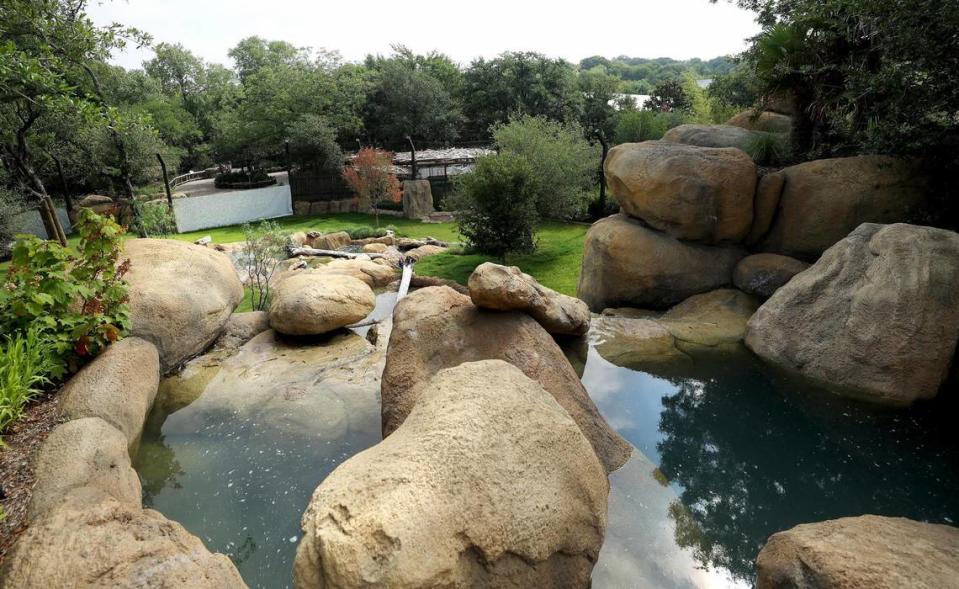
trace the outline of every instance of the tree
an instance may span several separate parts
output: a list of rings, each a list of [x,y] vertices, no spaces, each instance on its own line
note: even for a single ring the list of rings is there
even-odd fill
[[[578,86],[584,97],[584,104],[582,122],[584,128],[590,131],[601,131],[611,137],[614,131],[616,110],[614,105],[618,94],[621,90],[621,82],[616,78],[599,71],[580,71],[578,78]]]
[[[288,127],[288,134],[291,158],[299,168],[316,170],[332,174],[339,174],[343,166],[344,154],[335,140],[335,133],[323,117],[312,114],[303,114]]]
[[[534,201],[540,217],[567,219],[581,215],[585,210],[591,198],[592,189],[597,185],[596,171],[600,156],[598,147],[592,145],[585,139],[583,130],[576,122],[564,123],[550,120],[546,118],[525,115],[515,117],[507,123],[495,125],[492,130],[494,142],[501,152],[519,155],[529,164],[534,180]]]
[[[480,139],[489,137],[490,129],[493,124],[506,121],[511,115],[522,114],[545,117],[559,121],[578,120],[582,109],[583,98],[576,85],[576,71],[566,60],[548,58],[538,53],[511,53],[507,52],[490,61],[479,59],[473,62],[465,74],[463,94],[464,112],[466,119],[466,135]]]
[[[458,212],[456,218],[459,233],[465,238],[470,247],[481,253],[495,256],[505,263],[509,253],[528,253],[536,250],[535,231],[539,218],[536,206],[537,181],[531,165],[523,156],[512,153],[501,153],[478,158],[472,172],[457,178],[456,191],[453,196],[453,205]]]
[[[380,202],[385,201],[400,202],[402,196],[399,181],[393,170],[393,153],[382,150],[368,147],[360,150],[354,158],[352,163],[343,170],[343,178],[355,193],[359,201],[361,210],[372,208],[376,221],[376,227],[379,228],[378,207]]]
[[[659,112],[683,112],[689,110],[690,106],[690,101],[688,96],[681,83],[673,78],[660,83],[655,87],[646,104],[645,107],[651,110]]]
[[[309,61],[308,51],[294,46],[288,42],[275,40],[269,41],[257,36],[252,36],[243,39],[233,48],[228,53],[229,57],[234,60],[236,72],[242,82],[265,67],[275,67],[285,65],[291,65]]]

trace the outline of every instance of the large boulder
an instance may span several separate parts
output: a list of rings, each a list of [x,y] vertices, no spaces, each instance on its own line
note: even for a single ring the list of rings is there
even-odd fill
[[[876,155],[811,161],[784,169],[780,172],[784,177],[783,189],[778,201],[778,210],[769,232],[760,245],[761,250],[812,260],[863,223],[887,223],[908,222],[915,218],[923,205],[926,194],[926,182],[918,176],[914,164],[892,157]]]
[[[247,587],[227,555],[210,553],[199,539],[189,533],[179,524],[164,518],[159,512],[130,505],[84,489],[72,494],[63,504],[35,519],[18,540],[0,570],[0,589],[50,588],[59,587],[117,589],[218,589]]]
[[[607,470],[612,471],[626,461],[632,448],[606,422],[599,413],[572,367],[555,341],[535,320],[522,313],[483,310],[473,305],[469,298],[447,287],[429,287],[413,292],[396,305],[385,367],[382,379],[382,411],[384,436],[390,435],[406,418],[418,401],[419,385],[440,370],[467,362],[498,359],[511,363],[545,388],[579,425]]]
[[[293,273],[280,281],[272,293],[269,314],[270,326],[282,334],[299,336],[324,334],[360,321],[372,312],[375,306],[375,296],[371,288],[359,279],[346,275],[305,272]]]
[[[98,417],[119,430],[126,438],[128,445],[132,448],[138,443],[146,417],[152,406],[158,389],[160,373],[160,364],[157,350],[150,342],[134,337],[127,337],[111,345],[99,356],[68,381],[61,391],[61,410],[67,419],[78,419],[88,417]]]
[[[129,300],[132,334],[152,342],[159,351],[162,371],[167,372],[185,360],[202,352],[217,338],[237,305],[242,301],[244,294],[242,285],[229,257],[213,249],[178,241],[155,239],[133,239],[125,241],[123,255],[130,260],[130,269],[125,278],[129,286]]]
[[[131,465],[127,439],[121,432],[100,418],[91,417],[73,420],[57,426],[43,443],[34,462],[35,482],[28,510],[28,518],[32,519],[60,505],[67,494],[75,489],[91,486],[122,503],[137,507],[141,506],[141,489],[139,477]]]
[[[337,259],[310,271],[315,274],[351,276],[364,282],[371,288],[381,288],[391,283],[396,277],[396,273],[393,268],[362,259]]]
[[[677,339],[677,345],[682,349],[707,347],[725,349],[742,343],[748,321],[758,308],[758,302],[755,298],[735,289],[720,289],[707,293],[693,296],[667,311],[657,320]]]
[[[326,234],[322,234],[318,232],[311,232],[307,233],[306,245],[315,249],[332,250],[339,250],[350,244],[352,238],[347,232],[342,231]]]
[[[769,231],[775,218],[785,181],[785,175],[779,172],[762,175],[757,184],[756,194],[754,200],[754,212],[753,223],[745,241],[749,245],[754,245],[761,241]]]
[[[684,124],[673,128],[665,133],[662,140],[696,146],[718,148],[736,148],[748,153],[748,148],[755,137],[759,136],[760,132],[746,129],[740,126],[722,125]]]
[[[737,265],[733,274],[733,284],[740,290],[746,293],[767,299],[788,282],[797,274],[807,269],[809,264],[789,257],[776,254],[760,253],[743,258]]]
[[[464,364],[441,371],[420,385],[417,403],[400,427],[379,444],[349,459],[324,480],[315,492],[302,519],[303,534],[294,565],[294,584],[297,589],[332,587],[389,587],[399,589],[419,587],[587,587],[605,533],[608,486],[606,473],[574,421],[544,388],[507,362],[490,360]]]
[[[803,525],[772,535],[757,558],[757,589],[898,589],[907,587],[918,589],[939,589],[956,586],[959,579],[959,529],[952,526],[922,523],[903,518],[865,515]]]
[[[623,211],[676,238],[711,243],[740,241],[747,236],[753,219],[753,201],[757,179],[757,168],[747,155],[738,149],[700,147],[664,141],[650,141],[642,143],[621,144],[611,149],[605,163],[606,180]]]
[[[586,302],[592,310],[598,312],[608,307],[625,306],[667,308],[693,295],[716,289],[731,283],[733,267],[747,254],[742,248],[712,246],[683,242],[663,233],[652,230],[634,219],[620,214],[602,219],[591,226],[585,239],[583,263],[576,295]]]
[[[236,350],[257,335],[270,329],[268,312],[264,311],[251,311],[240,313],[234,313],[226,323],[223,332],[214,345],[214,350],[218,351],[227,350]]]
[[[514,310],[526,312],[539,322],[549,333],[563,335],[583,335],[589,330],[590,312],[588,307],[583,301],[557,292],[541,285],[531,276],[522,272],[517,266],[509,267],[487,262],[475,268],[468,281],[469,293],[473,303],[478,307],[504,311]]]
[[[763,111],[758,113],[752,110],[746,110],[730,118],[724,125],[739,127],[750,130],[756,131],[782,133],[790,133],[792,128],[792,118],[788,115],[778,113],[769,111]]]
[[[403,182],[403,193],[402,198],[403,216],[410,219],[419,219],[428,216],[434,212],[433,199],[429,180],[421,179],[416,180],[408,180]]]
[[[884,404],[905,406],[916,400],[935,396],[948,375],[959,338],[959,308],[955,298],[959,288],[959,234],[940,229],[903,224],[886,225],[864,224],[831,248],[809,269],[796,276],[772,296],[749,321],[745,344],[771,364],[810,378],[849,395]]]

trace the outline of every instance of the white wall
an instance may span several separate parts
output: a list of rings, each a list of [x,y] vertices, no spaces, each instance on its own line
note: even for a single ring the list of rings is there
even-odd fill
[[[202,196],[174,199],[174,209],[179,232],[187,232],[293,215],[290,187],[286,185],[276,185],[263,188],[216,193]]]

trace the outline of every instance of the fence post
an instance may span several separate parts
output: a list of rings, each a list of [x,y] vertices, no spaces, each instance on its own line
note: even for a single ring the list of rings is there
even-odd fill
[[[416,149],[411,137],[407,134],[406,138],[410,146],[411,150],[411,180],[418,180],[417,173]]]
[[[165,191],[170,211],[173,212],[174,208],[171,189],[169,183],[166,165],[159,151],[156,156],[160,164],[163,177]]]

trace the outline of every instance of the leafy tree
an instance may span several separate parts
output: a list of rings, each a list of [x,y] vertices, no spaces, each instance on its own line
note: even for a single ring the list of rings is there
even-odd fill
[[[265,67],[276,67],[284,65],[292,65],[309,61],[308,52],[287,42],[275,40],[269,41],[257,36],[252,36],[243,39],[233,48],[228,53],[229,57],[234,60],[236,72],[242,82]]]
[[[687,92],[682,83],[674,79],[670,79],[660,83],[655,87],[648,100],[645,107],[651,110],[659,112],[683,112],[688,111],[691,107],[690,100]]]
[[[583,97],[576,84],[576,72],[568,62],[560,59],[551,59],[536,53],[511,53],[507,52],[492,60],[479,59],[473,62],[465,74],[463,94],[467,136],[478,138],[487,138],[492,124],[507,121],[511,115],[522,114],[545,117],[559,121],[577,120],[582,110]]]
[[[537,180],[532,166],[523,156],[508,152],[478,158],[472,172],[458,177],[456,191],[453,196],[453,205],[456,209],[458,230],[472,248],[481,253],[496,256],[505,262],[508,253],[528,253],[536,250],[535,229],[539,219],[536,204],[536,197],[538,190]]]
[[[286,246],[290,238],[282,232],[278,224],[273,221],[263,221],[255,228],[248,223],[243,226],[244,237],[243,258],[245,260],[248,279],[247,283],[251,286],[252,310],[267,310],[270,302],[271,284],[272,279],[282,260],[286,258]]]
[[[507,123],[495,125],[492,130],[495,144],[502,153],[511,153],[522,157],[529,165],[534,180],[530,188],[534,193],[534,201],[540,216],[553,218],[572,218],[582,214],[589,202],[592,190],[597,184],[596,172],[600,158],[599,149],[584,138],[583,130],[576,122],[562,123],[545,118],[525,115],[513,118]]]
[[[382,150],[368,147],[360,150],[354,158],[352,164],[344,168],[342,175],[345,181],[355,193],[359,201],[361,210],[372,208],[376,222],[376,227],[379,228],[379,203],[383,201],[400,202],[402,195],[399,181],[393,170],[393,153]]]
[[[302,115],[288,127],[288,133],[291,159],[299,168],[317,170],[332,174],[339,174],[343,166],[344,154],[335,140],[335,133],[323,117],[311,114]]]
[[[741,63],[728,73],[720,75],[714,78],[707,91],[709,97],[723,105],[741,110],[749,108],[755,105],[759,97],[758,85],[753,68],[745,63]]]
[[[613,136],[615,125],[616,111],[615,105],[617,95],[621,90],[621,84],[620,80],[601,71],[580,71],[578,78],[578,86],[584,97],[582,124],[589,131],[601,131],[608,136]]]

